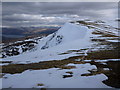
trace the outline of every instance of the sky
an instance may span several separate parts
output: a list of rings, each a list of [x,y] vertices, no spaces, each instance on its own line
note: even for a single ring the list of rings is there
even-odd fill
[[[2,2],[2,25],[5,26],[17,27],[24,26],[32,26],[47,25],[60,25],[65,23],[66,22],[83,19],[85,18],[88,19],[108,20],[111,19],[115,20],[118,16],[117,17],[118,13],[116,12],[118,12],[117,8],[118,3],[114,2]]]

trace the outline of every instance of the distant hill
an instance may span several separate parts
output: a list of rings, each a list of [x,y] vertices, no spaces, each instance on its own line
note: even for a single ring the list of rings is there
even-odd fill
[[[45,35],[49,35],[49,34],[53,33],[59,29],[61,27],[56,27],[51,26],[47,27],[23,27],[9,28],[2,28],[2,42],[5,43],[13,42],[19,40],[23,40],[27,38],[31,38]]]

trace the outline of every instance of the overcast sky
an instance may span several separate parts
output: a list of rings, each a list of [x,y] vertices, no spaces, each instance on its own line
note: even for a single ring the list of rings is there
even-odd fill
[[[76,20],[84,18],[93,19],[116,19],[117,17],[117,3],[109,2],[89,2],[58,2],[42,2],[44,3],[38,2],[34,2],[36,3],[30,2],[23,2],[25,3],[19,2],[3,2],[2,5],[2,20],[3,26],[29,26],[33,25],[50,24],[62,24],[68,21]]]

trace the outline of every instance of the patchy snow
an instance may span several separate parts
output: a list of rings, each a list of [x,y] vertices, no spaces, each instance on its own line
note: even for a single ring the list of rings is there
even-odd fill
[[[103,68],[103,70],[109,71],[111,69],[107,68]]]
[[[105,60],[94,60],[96,62],[102,62],[115,61],[120,61],[120,59],[107,59]],[[89,62],[94,61],[92,60],[85,60],[83,61]]]
[[[78,50],[88,48],[95,48],[91,50],[95,51],[104,48],[106,48],[106,45],[96,46],[98,43],[99,42],[90,42],[92,36],[92,39],[109,39],[113,37],[100,37],[100,35],[94,35],[91,33],[95,30],[94,29],[90,29],[87,27],[79,24],[79,25],[74,24],[70,23],[66,23],[65,25],[56,32],[47,36],[48,37],[44,37],[38,41],[38,44],[35,51],[27,52],[28,53],[23,53],[19,55],[5,58],[4,57],[3,61],[13,61],[13,63],[33,63],[43,61],[56,60],[60,60],[68,58],[74,56],[79,56],[79,54],[73,53],[66,54],[60,55],[59,54],[66,52],[70,50]],[[93,26],[99,31],[101,31],[106,33],[111,32],[112,32],[117,35],[117,33],[114,28],[115,27],[110,27],[108,24],[108,27],[109,28],[102,27],[102,23],[100,26]],[[107,40],[111,42],[115,42],[118,40]],[[84,51],[85,55],[88,55],[85,53]],[[104,26],[106,26],[107,27],[106,25],[103,25]],[[92,22],[94,22],[93,20]],[[93,44],[94,46],[92,46]],[[21,53],[21,50],[20,51]]]
[[[55,60],[59,60],[71,57],[72,56],[78,56],[74,53],[70,53],[68,56],[67,54],[63,55],[58,55],[61,53],[63,53],[69,50],[77,50],[81,49],[88,48],[90,47],[92,43],[90,42],[90,38],[92,30],[88,29],[87,27],[73,24],[69,23],[66,23],[64,26],[55,33],[48,35],[50,36],[44,37],[39,41],[37,46],[37,50],[33,52],[29,52],[21,54],[16,56],[5,58],[4,57],[3,61],[13,61],[13,63],[28,63],[44,61]],[[43,48],[44,47],[46,48]]]
[[[7,65],[10,63],[0,63],[0,66]]]
[[[76,64],[70,63],[67,65],[65,66],[74,66]]]
[[[106,24],[107,24],[114,27],[118,28],[118,20],[117,22],[114,18],[114,20],[106,20]]]
[[[88,64],[71,64],[77,67],[74,69],[65,69],[59,70],[58,68],[54,68],[42,70],[32,70],[34,71],[28,70],[20,74],[5,74],[7,75],[3,76],[7,78],[2,78],[3,85],[2,83],[3,88],[11,88],[9,87],[14,88],[44,88],[42,87],[47,88],[110,88],[110,87],[105,85],[105,84],[102,83],[102,81],[107,79],[107,77],[103,74],[96,75],[92,76],[81,76],[81,74],[88,73],[89,73],[88,70],[95,69],[96,69],[96,66],[92,65],[91,65],[87,63]],[[71,75],[66,73],[67,72],[73,72],[72,77],[64,78],[63,79],[63,75]],[[38,86],[38,84],[42,84],[45,86]]]
[[[4,58],[3,61],[13,61],[13,63],[25,63],[25,64],[29,63],[33,63],[43,61],[56,60],[60,60],[68,58],[74,56],[79,56],[79,54],[73,53],[66,54],[60,55],[59,54],[66,52],[70,50],[78,50],[88,48],[92,48],[93,52],[94,51],[106,48],[106,45],[96,46],[94,46],[98,44],[98,42],[91,42],[90,40],[92,36],[92,39],[105,39],[108,41],[112,42],[116,42],[119,40],[107,40],[108,39],[112,39],[112,37],[100,37],[100,35],[94,35],[91,33],[95,30],[94,29],[90,29],[85,26],[78,25],[70,23],[66,23],[65,25],[56,32],[47,36],[48,37],[44,37],[38,41],[38,44],[35,51],[24,53],[20,54],[20,55]],[[93,26],[99,31],[101,31],[106,33],[111,32],[112,32],[117,35],[117,33],[114,28],[115,27],[110,27],[108,24],[108,28],[102,27],[102,23],[100,26]],[[87,55],[85,51],[84,53],[86,55]],[[94,22],[93,20],[92,22]],[[86,51],[88,51],[87,49]]]
[[[99,43],[98,42],[94,42],[96,43],[90,41],[91,38],[96,39],[110,39],[110,37],[99,37],[102,35],[93,35],[91,32],[95,30],[91,29],[90,29],[85,26],[77,25],[69,23],[66,23],[65,25],[56,32],[47,36],[48,37],[44,37],[38,41],[37,40],[38,44],[35,51],[24,53],[21,54],[16,56],[9,57],[2,59],[0,59],[0,61],[14,61],[11,63],[22,63],[26,64],[29,63],[33,63],[42,61],[59,60],[65,59],[74,56],[80,56],[80,55],[73,51],[72,53],[66,54],[60,54],[72,50],[74,50],[87,49],[83,52],[85,56],[89,50],[90,49],[94,50],[93,51],[101,49],[99,48],[104,48],[107,46],[105,45],[97,46],[95,45]],[[65,66],[74,66],[77,68],[71,69],[64,69],[54,68],[42,70],[29,70],[22,72],[24,73],[16,74],[6,74],[3,79],[2,77],[0,80],[3,80],[3,88],[110,88],[110,87],[102,83],[102,81],[107,79],[107,77],[103,74],[96,75],[90,76],[81,76],[81,74],[90,73],[88,70],[95,69],[97,69],[96,66],[88,64],[75,64],[71,63]],[[114,28],[114,27],[109,28],[109,26],[108,25],[107,30],[105,27],[101,27],[102,26],[102,22],[100,27],[98,27],[95,26],[96,29],[106,33],[108,33],[108,31],[113,32],[113,35],[117,35],[117,33]],[[120,61],[120,59],[109,59],[105,60],[95,60],[95,62],[100,62],[104,64],[107,64],[104,62],[111,61]],[[67,72],[71,72],[73,73],[72,76],[67,78],[63,78],[63,75],[71,75],[70,73],[65,73]],[[7,63],[3,64],[3,62],[0,66],[2,65],[9,64]],[[116,40],[113,41],[109,40],[107,41],[116,42]],[[89,61],[89,62],[92,60],[85,60],[86,62]],[[80,59],[76,59],[76,61],[80,61]],[[108,68],[104,68],[104,70],[108,70]],[[20,49],[19,52],[22,52]],[[44,86],[39,86],[42,85]]]
[[[108,40],[106,41],[113,42],[119,42],[119,40]]]
[[[120,59],[107,59],[105,60],[96,60],[96,62],[102,62],[113,61],[120,61]]]

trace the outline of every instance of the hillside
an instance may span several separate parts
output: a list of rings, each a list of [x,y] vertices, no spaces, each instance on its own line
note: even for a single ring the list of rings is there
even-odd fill
[[[120,28],[109,25],[105,22],[101,21],[83,20],[79,20],[68,23],[70,22],[65,23],[63,27],[62,27],[57,31],[47,36],[20,41],[13,43],[11,43],[8,48],[5,46],[2,52],[2,53],[5,57],[2,58],[2,66],[3,74],[2,78],[3,82],[3,87],[6,88],[10,87],[15,88],[109,88],[113,87],[116,88],[120,88],[119,79],[120,72],[115,70],[119,70],[120,61],[118,51],[119,53],[119,37],[118,33],[119,29]],[[17,49],[18,54],[14,54],[14,49],[16,50]],[[12,56],[8,55],[9,54],[11,54],[12,52]],[[34,81],[32,82],[28,81],[30,80]],[[27,82],[22,82],[25,80]],[[25,84],[20,84],[20,83],[24,83]],[[16,84],[16,80],[18,81]],[[26,51],[23,50],[26,49]]]

